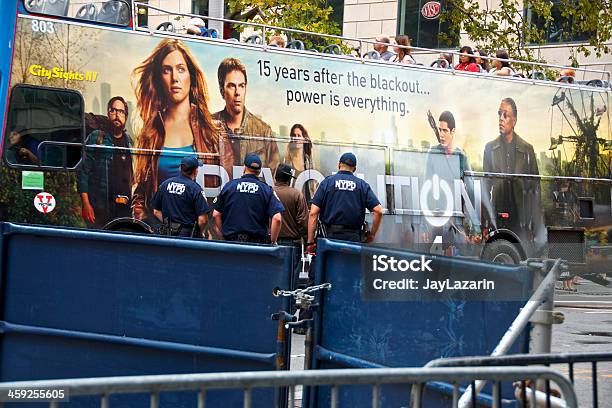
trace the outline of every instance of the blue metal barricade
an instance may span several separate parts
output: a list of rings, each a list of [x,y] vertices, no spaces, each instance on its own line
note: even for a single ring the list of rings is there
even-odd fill
[[[315,284],[330,282],[332,290],[320,292],[319,306],[314,316],[314,350],[311,364],[314,369],[385,367],[420,367],[435,358],[456,356],[485,355],[491,353],[532,292],[533,271],[527,267],[497,265],[470,260],[407,252],[337,241],[319,240],[316,263]],[[478,290],[469,291],[425,289],[427,280],[445,281],[446,279],[471,281],[490,280],[497,285],[496,291]],[[356,406],[368,396],[368,391],[355,386],[353,390],[344,390],[339,400],[341,406]],[[388,262],[386,271],[372,272],[375,256],[381,266],[380,259],[404,259],[402,266],[412,266],[418,270],[390,271]],[[310,389],[310,407],[327,406],[330,397],[329,388]],[[385,386],[382,391],[384,396],[382,406],[392,406],[406,396],[406,389],[394,391],[392,386]],[[409,290],[410,282],[403,282],[408,287],[403,290],[372,290],[383,285],[382,280],[396,281],[396,287],[404,278],[419,281],[414,290]],[[509,353],[527,352],[528,342],[524,333]],[[439,394],[428,392],[425,398],[440,398]],[[434,402],[425,400],[425,406],[437,406]],[[510,389],[501,392],[509,395]]]
[[[2,224],[0,262],[2,275],[0,329],[1,364],[0,381],[9,381],[100,376],[274,370],[278,356],[288,354],[289,344],[277,344],[277,323],[270,318],[272,314],[289,308],[289,299],[272,297],[273,287],[290,287],[292,248],[217,242]],[[231,406],[242,397],[240,392],[219,391],[208,396],[209,402],[215,406],[215,401]],[[263,406],[273,406],[274,392],[256,391],[253,399]],[[184,395],[170,393],[161,401],[176,407],[183,405]],[[133,396],[122,406],[134,406],[143,397]]]

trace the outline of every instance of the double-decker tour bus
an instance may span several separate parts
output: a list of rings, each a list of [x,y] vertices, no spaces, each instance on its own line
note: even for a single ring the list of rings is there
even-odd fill
[[[509,263],[536,256],[562,257],[571,263],[573,273],[603,276],[612,270],[611,141],[608,73],[584,70],[590,82],[563,83],[534,79],[536,72],[561,68],[532,64],[524,77],[503,77],[419,64],[404,65],[377,60],[365,41],[251,24],[251,41],[242,42],[204,28],[198,35],[189,34],[186,21],[197,16],[172,13],[149,5],[120,0],[93,3],[89,1],[7,0],[0,5],[4,26],[0,59],[3,125],[0,200],[0,219],[13,222],[153,233],[158,222],[150,208],[151,197],[164,180],[178,173],[179,159],[188,154],[200,158],[199,181],[211,201],[229,179],[241,176],[244,154],[255,151],[263,161],[262,177],[271,185],[276,167],[284,161],[297,171],[293,185],[311,199],[321,179],[337,170],[338,155],[350,150],[358,156],[357,174],[371,184],[386,210],[376,244]],[[288,48],[268,46],[264,40],[275,31],[291,38]],[[341,53],[357,45],[358,56]],[[224,21],[229,28],[238,22]]]

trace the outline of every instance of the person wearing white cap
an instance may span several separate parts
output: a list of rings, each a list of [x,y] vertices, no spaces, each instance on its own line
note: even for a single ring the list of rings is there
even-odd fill
[[[206,36],[207,30],[206,24],[203,19],[198,17],[195,17],[188,20],[187,24],[185,25],[185,29],[188,34],[200,35],[201,36]]]

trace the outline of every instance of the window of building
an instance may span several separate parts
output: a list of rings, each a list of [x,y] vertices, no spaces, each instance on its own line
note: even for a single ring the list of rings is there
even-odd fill
[[[194,14],[205,16],[207,16],[209,11],[209,1],[207,0],[192,0],[191,5],[191,13]]]
[[[595,35],[595,32],[585,32],[574,29],[574,16],[563,16],[563,2],[559,0],[554,0],[551,12],[552,21],[547,23],[545,19],[535,13],[531,8],[527,8],[524,12],[525,16],[525,21],[536,28],[544,30],[544,43],[555,43],[576,42],[587,41],[590,37]],[[526,42],[535,43],[533,39],[528,38]]]
[[[10,165],[42,167],[61,169],[74,169],[80,162],[83,150],[84,132],[83,117],[84,109],[82,96],[78,92],[70,90],[38,87],[27,85],[16,85],[11,93],[4,144],[4,158]]]
[[[434,1],[424,0],[399,0],[398,11],[398,33],[408,35],[411,39],[411,45],[426,48],[447,48],[459,46],[459,30],[451,27],[449,23],[444,21],[440,18],[443,13],[451,7],[449,2],[445,0]],[[436,10],[436,6],[439,11],[438,16],[432,15],[432,10]]]
[[[111,24],[116,25],[126,26],[130,24],[131,14],[131,4],[130,0],[109,0],[105,2],[93,2],[89,0],[24,0],[24,5],[27,11],[31,13],[44,14],[55,16],[59,16]]]

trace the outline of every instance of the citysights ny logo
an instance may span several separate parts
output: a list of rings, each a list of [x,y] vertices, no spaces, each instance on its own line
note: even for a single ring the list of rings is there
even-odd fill
[[[430,265],[433,259],[428,259],[422,254],[420,258],[411,260],[405,259],[397,259],[393,256],[381,255],[372,255],[372,271],[377,272],[406,272],[410,271],[415,272],[433,272],[433,271]]]

